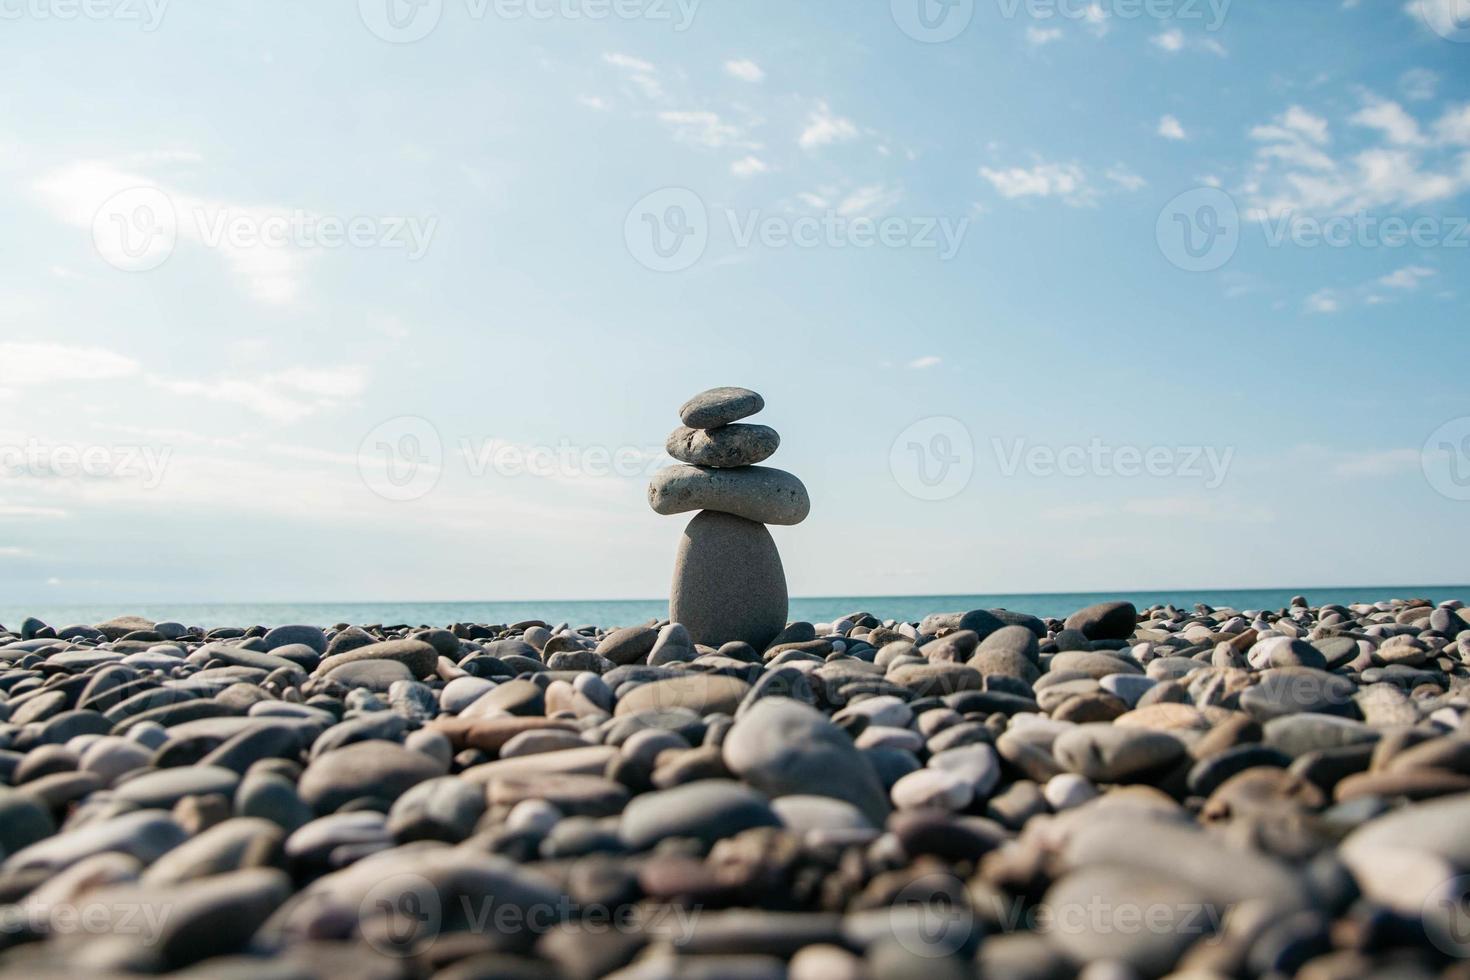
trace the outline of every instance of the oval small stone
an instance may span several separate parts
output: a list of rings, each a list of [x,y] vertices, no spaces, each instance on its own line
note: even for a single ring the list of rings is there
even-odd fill
[[[685,426],[674,429],[666,443],[666,451],[675,459],[691,465],[719,468],[730,468],[758,464],[773,455],[781,443],[777,431],[767,426],[737,423],[709,429],[698,429]]]
[[[706,390],[689,399],[680,409],[680,416],[685,425],[695,428],[711,428],[728,424],[757,413],[764,408],[764,399],[758,393],[742,387],[724,386]]]

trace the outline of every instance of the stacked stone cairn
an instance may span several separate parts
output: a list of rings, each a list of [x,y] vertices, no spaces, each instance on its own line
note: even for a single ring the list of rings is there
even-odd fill
[[[806,488],[796,476],[779,469],[757,465],[770,457],[780,445],[780,435],[770,426],[740,422],[765,408],[762,396],[743,387],[717,387],[697,395],[680,407],[681,425],[670,434],[665,448],[679,464],[661,470],[650,483],[648,498],[652,509],[663,516],[698,511],[684,531],[676,561],[671,594],[670,621],[684,625],[695,643],[716,646],[740,640],[762,651],[786,625],[788,593],[780,555],[766,525],[796,525],[806,518],[811,506]]]

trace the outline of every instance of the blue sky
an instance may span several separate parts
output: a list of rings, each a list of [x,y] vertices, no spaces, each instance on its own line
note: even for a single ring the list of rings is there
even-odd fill
[[[1440,583],[1465,580],[1470,421],[1464,363],[1470,202],[1470,34],[1453,19],[1463,1],[1369,2],[933,0],[851,5],[675,0],[443,0],[322,3],[0,0],[0,199],[0,586],[12,604],[107,601],[617,598],[664,594],[682,519],[654,516],[643,499],[648,473],[685,397],[717,383],[757,388],[784,443],[771,462],[804,478],[814,501],[807,523],[775,531],[795,595]]]

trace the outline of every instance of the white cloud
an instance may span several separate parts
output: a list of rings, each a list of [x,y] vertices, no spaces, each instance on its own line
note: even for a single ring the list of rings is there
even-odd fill
[[[139,173],[128,172],[102,161],[79,161],[47,173],[33,185],[41,203],[61,221],[92,233],[94,222],[107,203],[121,192],[146,188],[168,201],[178,242],[187,242],[218,254],[249,296],[266,305],[287,305],[296,301],[304,288],[307,265],[321,250],[309,250],[302,242],[270,240],[261,230],[271,228],[292,228],[320,217],[305,209],[256,205],[200,196]],[[237,226],[253,229],[258,233],[254,240],[234,238],[226,229]],[[122,246],[107,239],[95,243],[112,261],[135,256],[110,255],[108,249]],[[152,241],[160,247],[168,240],[155,234]],[[169,226],[169,215],[154,218]]]
[[[1435,124],[1436,138],[1443,143],[1470,147],[1470,103],[1447,109]]]
[[[743,178],[749,178],[770,172],[770,166],[763,160],[753,155],[749,155],[739,160],[732,162],[730,168],[732,175]]]
[[[1436,269],[1424,266],[1407,266],[1381,278],[1378,282],[1385,287],[1409,290],[1417,289],[1423,281],[1436,275]]]
[[[0,546],[0,557],[24,557],[32,555],[34,553],[29,549],[17,546]]]
[[[1363,109],[1352,116],[1350,121],[1377,134],[1379,139],[1339,159],[1331,153],[1332,136],[1327,120],[1298,106],[1251,130],[1251,138],[1261,143],[1252,172],[1242,186],[1248,217],[1257,220],[1281,218],[1291,214],[1339,215],[1378,208],[1419,206],[1446,200],[1470,188],[1470,155],[1455,156],[1441,152],[1453,142],[1457,129],[1453,110],[1436,124],[1437,146],[1423,136],[1423,128],[1397,105],[1369,96]]]
[[[1060,40],[1063,35],[1062,29],[1055,27],[1045,28],[1033,25],[1028,27],[1026,32],[1027,40],[1033,45],[1040,46]]]
[[[1111,168],[1105,173],[1105,177],[1109,180],[1130,192],[1139,190],[1147,185],[1148,181],[1119,164]]]
[[[849,141],[860,135],[857,126],[849,119],[833,114],[827,102],[823,101],[810,113],[807,124],[798,141],[801,148],[809,150],[834,143]]]
[[[907,365],[908,369],[921,370],[942,365],[942,358],[937,356],[930,355],[920,357],[910,361]]]
[[[0,500],[0,518],[9,517],[37,517],[60,518],[68,516],[68,512],[64,509],[48,506],[38,506],[16,503],[10,503]]]
[[[1185,46],[1185,38],[1182,30],[1175,28],[1171,28],[1151,37],[1151,43],[1162,50],[1171,53],[1177,53],[1183,50]]]
[[[603,54],[603,62],[622,71],[633,85],[648,99],[657,100],[664,97],[664,89],[658,77],[658,69],[654,64],[643,59],[622,53],[612,52]]]
[[[598,111],[605,111],[610,108],[609,102],[600,96],[588,95],[579,95],[578,102],[585,107]]]
[[[603,61],[610,65],[627,71],[651,74],[658,70],[651,62],[622,53],[613,52],[603,54]]]
[[[1307,298],[1305,305],[1307,312],[1323,315],[1340,312],[1341,304],[1333,290],[1327,289],[1322,289]]]
[[[735,145],[746,145],[745,135],[741,128],[724,120],[716,113],[708,111],[668,111],[659,113],[658,118],[673,129],[676,141],[714,149]]]
[[[1151,44],[1169,54],[1176,54],[1192,47],[1223,57],[1228,55],[1227,49],[1217,40],[1212,37],[1207,37],[1194,40],[1189,39],[1180,28],[1169,28],[1149,38]]]
[[[1407,114],[1397,102],[1371,100],[1349,120],[1358,125],[1379,130],[1391,144],[1405,146],[1423,145],[1424,140],[1416,120]]]
[[[739,80],[751,83],[758,83],[764,80],[766,72],[755,62],[748,59],[727,60],[724,66],[726,73]]]
[[[1437,91],[1439,78],[1437,74],[1431,70],[1420,68],[1414,68],[1404,72],[1399,81],[1399,87],[1404,97],[1412,101],[1427,101],[1434,98]]]
[[[202,380],[149,376],[148,380],[151,385],[185,398],[195,398],[237,405],[273,421],[291,423],[360,395],[367,388],[368,372],[365,367],[352,365],[333,368],[290,368],[253,379],[226,377]]]
[[[1180,122],[1174,115],[1166,114],[1160,118],[1157,130],[1158,135],[1166,139],[1177,141],[1188,140],[1188,135]]]
[[[895,206],[902,198],[903,192],[896,188],[888,188],[880,184],[861,187],[846,195],[836,208],[838,214],[847,217],[875,216]]]
[[[1002,197],[1009,199],[1032,197],[1057,197],[1074,206],[1089,204],[1094,196],[1084,171],[1075,163],[1065,164],[1041,162],[1030,168],[1015,167],[999,170],[984,167],[980,168],[980,175],[991,184]]]
[[[2,342],[0,346],[0,363],[3,367],[7,385],[21,386],[50,384],[57,382],[106,380],[126,377],[137,373],[141,367],[136,360],[101,348],[72,346],[50,343]]]

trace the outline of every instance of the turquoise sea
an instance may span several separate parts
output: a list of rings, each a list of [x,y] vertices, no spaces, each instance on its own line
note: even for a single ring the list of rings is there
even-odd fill
[[[667,600],[637,600],[433,602],[191,603],[118,603],[0,608],[0,623],[15,630],[26,616],[35,616],[53,626],[97,623],[121,614],[136,614],[158,621],[171,620],[204,627],[297,624],[397,624],[442,626],[457,622],[503,624],[538,618],[554,624],[621,626],[667,617]],[[821,623],[860,610],[880,617],[916,621],[929,613],[1000,607],[1041,616],[1063,617],[1077,609],[1099,601],[1125,599],[1141,608],[1167,602],[1188,610],[1197,602],[1240,609],[1282,609],[1294,595],[1303,594],[1312,605],[1374,601],[1393,598],[1423,598],[1435,602],[1451,599],[1470,599],[1470,586],[1378,586],[1228,590],[1170,590],[1147,592],[804,597],[791,599],[790,618]]]

